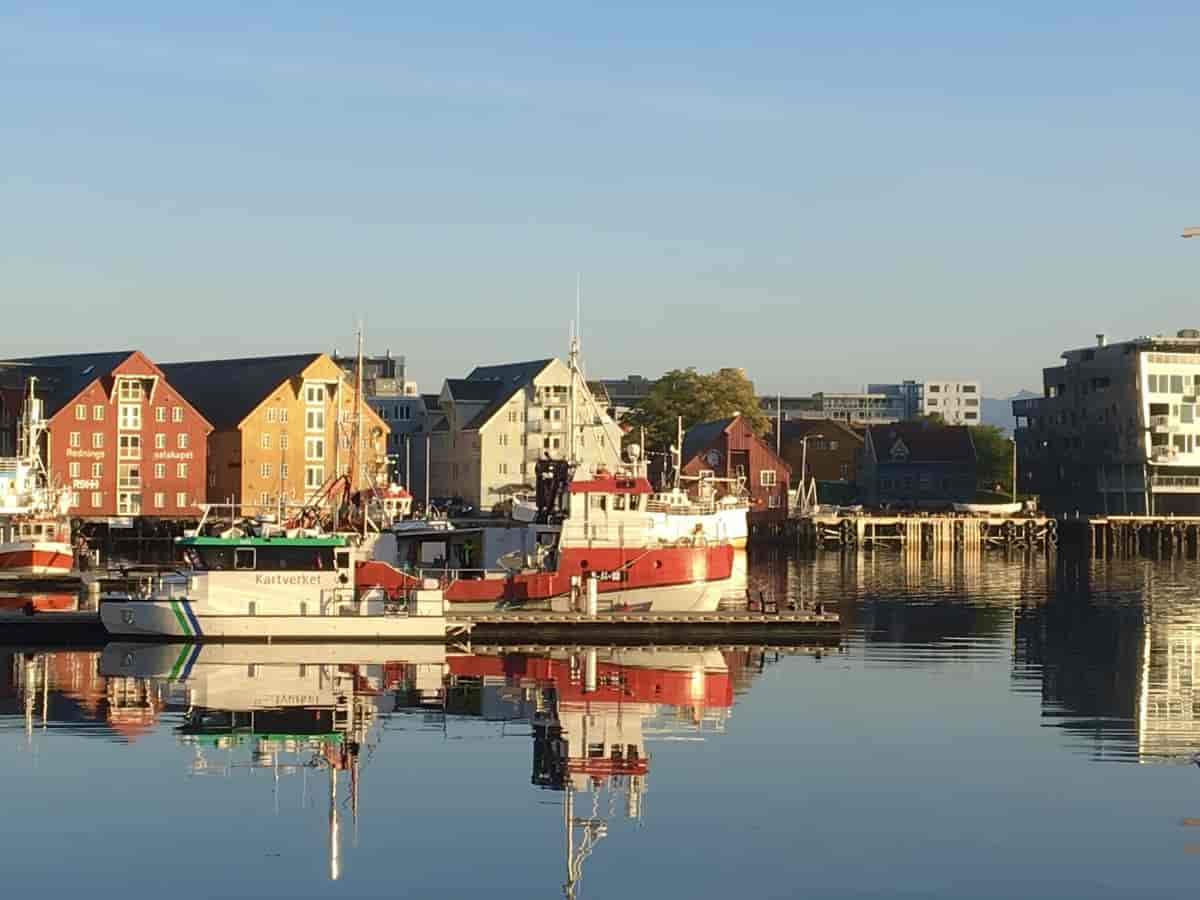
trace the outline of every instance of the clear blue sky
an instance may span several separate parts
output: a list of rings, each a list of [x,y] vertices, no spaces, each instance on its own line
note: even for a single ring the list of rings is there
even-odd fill
[[[979,376],[991,396],[1040,383],[1040,368],[1101,330],[1116,338],[1200,325],[1200,243],[1178,239],[1180,228],[1200,219],[1196,46],[1200,11],[1193,3],[924,4],[756,3],[684,5],[532,3],[120,3],[0,7],[0,282],[5,318],[0,355],[139,346],[159,360],[349,347],[356,317],[365,316],[371,349],[404,353],[427,390],[477,364],[563,353],[578,271],[583,273],[585,347],[590,375],[655,374],[674,365],[743,365],[764,391],[817,389],[914,376]]]

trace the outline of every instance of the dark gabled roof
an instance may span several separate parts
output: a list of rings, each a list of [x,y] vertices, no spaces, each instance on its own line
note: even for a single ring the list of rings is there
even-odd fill
[[[784,441],[819,432],[827,439],[831,438],[830,431],[836,431],[838,439],[842,437],[861,443],[865,440],[864,434],[854,430],[845,423],[834,419],[795,419],[782,422],[781,436]]]
[[[553,357],[539,360],[477,367],[468,375],[467,380],[476,381],[496,381],[514,385],[527,383],[531,381],[554,361]]]
[[[469,402],[484,402],[488,404],[464,426],[464,430],[476,430],[483,427],[518,391],[524,389],[555,360],[551,359],[478,367],[471,372],[467,379],[455,379],[447,381],[452,396],[457,400],[465,400]]]
[[[730,417],[698,424],[691,427],[684,433],[681,463],[685,465],[698,454],[710,446],[734,421],[736,417]]]
[[[424,404],[425,410],[429,412],[441,410],[441,399],[439,394],[421,394],[420,396]]]
[[[134,354],[133,350],[75,354],[34,357],[13,360],[13,362],[36,367],[44,371],[37,373],[43,379],[37,390],[39,396],[44,400],[45,416],[51,417],[96,379],[107,376],[119,365]]]
[[[474,381],[467,379],[447,379],[446,384],[454,401],[488,403],[494,401],[496,394],[504,387],[500,383],[488,381]]]
[[[969,430],[966,426],[943,426],[922,422],[903,422],[891,424],[870,426],[869,432],[876,459],[881,462],[892,462],[891,450],[899,439],[908,450],[907,462],[918,463],[941,462],[972,463],[976,462],[976,454]]]
[[[169,383],[217,429],[233,429],[278,386],[313,363],[322,354],[310,353],[281,356],[188,362],[160,365]]]

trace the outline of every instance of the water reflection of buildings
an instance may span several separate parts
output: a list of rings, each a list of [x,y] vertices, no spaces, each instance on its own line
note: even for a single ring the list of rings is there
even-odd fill
[[[156,726],[163,707],[162,699],[145,683],[138,681],[129,682],[105,678],[98,670],[99,652],[61,651],[57,652],[9,652],[0,654],[0,721],[19,719],[27,735],[52,728],[89,736],[97,736],[130,743]]]
[[[189,754],[187,769],[193,776],[228,777],[247,772],[268,773],[277,812],[285,778],[301,785],[307,806],[314,780],[327,797],[329,877],[340,877],[344,827],[357,821],[360,799],[360,765],[383,738],[387,719],[414,716],[448,734],[466,720],[521,724],[522,739],[531,740],[530,783],[561,795],[567,896],[575,897],[585,862],[615,820],[642,821],[657,740],[698,740],[724,732],[736,695],[786,650],[674,648],[547,648],[454,650],[443,646],[237,645],[111,644],[98,653],[11,654],[0,682],[0,713],[9,713],[32,734],[46,722],[62,730],[125,740],[168,724]]]
[[[1169,568],[1159,563],[1093,562],[1049,602],[1018,610],[1014,635],[1013,674],[1018,690],[1030,686],[1040,689],[1043,719],[1068,734],[1074,744],[1100,760],[1191,761],[1200,750],[1200,600],[1194,588],[1200,571],[1193,565]]]

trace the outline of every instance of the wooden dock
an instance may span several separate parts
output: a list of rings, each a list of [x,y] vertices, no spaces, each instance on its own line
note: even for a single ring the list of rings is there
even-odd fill
[[[760,541],[787,544],[806,550],[856,550],[872,548],[891,548],[911,552],[917,549],[974,553],[986,550],[1023,550],[1049,552],[1058,543],[1058,521],[1045,515],[987,516],[965,513],[868,513],[864,514],[823,514],[793,518],[758,530],[752,537]]]
[[[1155,559],[1200,558],[1200,517],[1167,516],[1102,515],[1083,518],[1064,519],[1061,524],[1065,548],[1078,555],[1100,559],[1145,557]]]

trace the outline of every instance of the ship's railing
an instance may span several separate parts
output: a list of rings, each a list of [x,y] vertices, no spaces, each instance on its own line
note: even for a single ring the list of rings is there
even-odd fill
[[[695,500],[685,504],[672,503],[668,501],[649,499],[646,503],[646,511],[658,513],[703,515],[715,513],[718,509],[717,502],[710,500]]]

